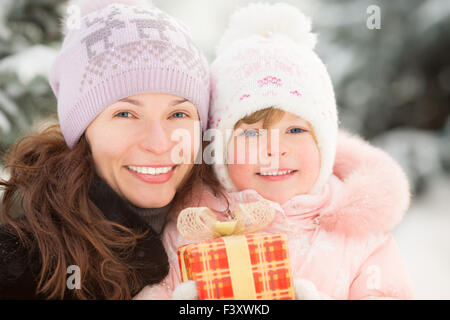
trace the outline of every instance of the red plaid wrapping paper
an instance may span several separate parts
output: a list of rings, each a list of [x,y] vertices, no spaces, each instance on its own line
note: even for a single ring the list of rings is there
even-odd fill
[[[249,255],[252,279],[248,280],[254,285],[255,299],[275,300],[282,299],[294,299],[295,297],[290,270],[290,265],[288,255],[286,234],[279,234],[258,233],[231,237],[245,237]],[[234,299],[234,294],[229,259],[230,249],[227,250],[227,236],[193,244],[189,244],[178,248],[178,256],[182,280],[195,280],[198,288],[199,299]],[[245,262],[239,268],[245,268]]]

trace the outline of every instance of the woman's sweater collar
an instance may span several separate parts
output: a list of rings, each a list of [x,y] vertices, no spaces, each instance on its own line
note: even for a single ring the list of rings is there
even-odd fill
[[[89,194],[90,198],[104,214],[106,218],[113,221],[128,227],[142,227],[143,224],[148,224],[157,234],[161,234],[165,224],[168,215],[172,207],[173,201],[161,208],[141,208],[134,205],[121,197],[101,178],[96,174],[89,189]]]

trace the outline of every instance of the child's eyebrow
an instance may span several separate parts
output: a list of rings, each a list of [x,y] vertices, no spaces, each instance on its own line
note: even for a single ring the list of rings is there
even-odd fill
[[[301,119],[293,119],[292,121],[288,121],[293,125],[299,125],[306,126],[308,125],[308,121]]]
[[[290,126],[295,126],[308,127],[308,123],[294,123]]]

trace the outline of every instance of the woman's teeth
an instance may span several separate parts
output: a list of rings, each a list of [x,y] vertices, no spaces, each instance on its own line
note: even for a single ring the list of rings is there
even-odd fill
[[[143,174],[157,175],[166,173],[170,171],[174,168],[174,166],[166,167],[141,167],[131,166],[127,166],[127,168],[133,171],[138,173]]]
[[[285,171],[281,171],[265,172],[260,172],[259,175],[263,176],[267,176],[267,175],[271,176],[284,175],[289,174],[297,170],[283,170]]]

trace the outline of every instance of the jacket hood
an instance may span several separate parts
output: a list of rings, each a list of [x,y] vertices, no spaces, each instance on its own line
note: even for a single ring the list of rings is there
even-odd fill
[[[409,207],[410,201],[410,191],[408,179],[403,170],[395,160],[385,152],[372,146],[360,137],[340,130],[333,172],[343,183],[342,194],[333,206],[321,213],[320,218],[320,225],[326,230],[345,234],[351,236],[361,236],[376,233],[389,232],[396,227]]]

